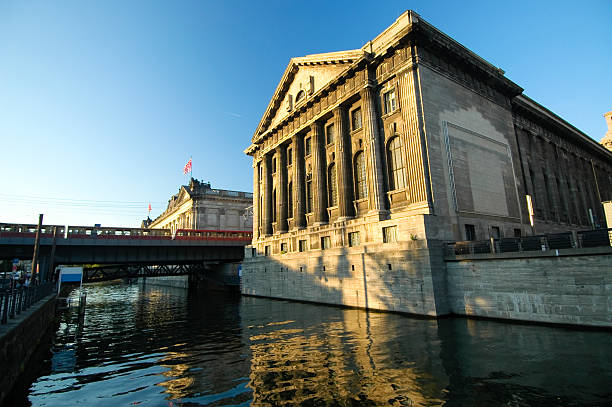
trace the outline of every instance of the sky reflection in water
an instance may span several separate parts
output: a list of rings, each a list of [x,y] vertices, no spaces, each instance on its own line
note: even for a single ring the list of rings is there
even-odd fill
[[[75,313],[63,313],[48,360],[41,361],[41,374],[19,401],[36,406],[91,406],[304,405],[507,406],[609,405],[612,397],[612,335],[608,333],[460,319],[427,320],[395,315],[255,298],[229,298],[202,292],[152,286],[111,283],[89,286],[86,315],[80,328]]]

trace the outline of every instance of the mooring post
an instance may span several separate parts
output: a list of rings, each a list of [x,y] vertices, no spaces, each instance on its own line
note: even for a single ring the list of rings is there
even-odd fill
[[[39,218],[38,225],[36,230],[36,234],[34,246],[34,250],[32,263],[31,274],[31,278],[30,283],[33,283],[36,276],[37,267],[38,261],[39,248],[40,240],[40,233],[42,225],[43,218],[43,214],[39,214]]]

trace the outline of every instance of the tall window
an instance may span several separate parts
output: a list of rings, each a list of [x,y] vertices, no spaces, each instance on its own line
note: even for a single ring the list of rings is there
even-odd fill
[[[356,199],[362,199],[367,198],[367,179],[364,152],[358,152],[355,157],[355,165],[354,163],[355,177]]]
[[[387,114],[394,111],[397,107],[396,100],[395,89],[393,89],[388,92],[384,93],[383,97],[384,101],[384,113]]]
[[[337,182],[336,168],[334,163],[332,163],[329,168],[328,173],[328,194],[329,206],[333,207],[338,205]]]
[[[287,165],[292,165],[292,149],[293,148],[289,147],[287,149],[286,155],[287,153]]]
[[[326,127],[326,136],[327,144],[329,144],[334,143],[335,139],[335,131],[334,124],[331,124]]]
[[[387,161],[389,173],[390,189],[393,190],[404,188],[406,184],[405,177],[404,163],[401,148],[401,139],[398,137],[393,137],[388,144],[387,151]]]
[[[311,155],[311,139],[310,137],[306,137],[304,141],[304,146],[305,156],[307,156]]]
[[[293,195],[292,182],[289,182],[288,185],[288,192],[287,190],[288,198],[288,213],[289,217],[293,217]]]
[[[360,107],[352,111],[351,116],[351,129],[353,130],[357,130],[362,128],[362,114],[361,109]]]
[[[276,172],[276,157],[273,157],[272,160],[272,174],[275,174]]]

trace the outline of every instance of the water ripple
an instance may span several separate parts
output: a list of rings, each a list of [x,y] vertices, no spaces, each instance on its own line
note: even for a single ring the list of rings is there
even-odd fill
[[[112,283],[89,286],[85,318],[81,320],[74,312],[62,313],[48,359],[40,361],[41,373],[28,390],[10,405],[57,406],[212,406],[279,405],[494,406],[545,406],[606,405],[612,397],[612,339],[609,333],[570,331],[546,327],[511,325],[485,321],[413,319],[401,316],[254,298],[231,299],[200,292],[158,287]]]

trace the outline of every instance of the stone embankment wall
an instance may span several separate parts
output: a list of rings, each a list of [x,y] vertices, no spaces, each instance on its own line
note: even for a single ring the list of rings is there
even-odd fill
[[[595,248],[591,249],[572,249],[542,252],[490,255],[447,262],[447,285],[450,310],[454,314],[472,316],[521,320],[526,321],[607,327],[612,327],[612,248]]]
[[[56,304],[55,293],[19,315],[7,325],[0,326],[0,362],[0,405],[14,386],[27,365],[32,355],[36,350],[39,343],[53,324],[55,316]]]
[[[153,285],[169,287],[180,288],[189,288],[189,276],[185,275],[186,276],[175,276],[153,277],[149,277],[140,279],[140,282],[149,285]]]
[[[406,313],[436,317],[449,314],[550,323],[612,327],[612,248],[572,249],[542,252],[476,255],[444,260],[440,241],[418,241],[363,247],[287,253],[279,256],[251,256],[248,249],[243,268],[241,287],[242,294]]]
[[[292,252],[273,257],[252,255],[247,249],[241,281],[241,292],[246,295],[280,298],[295,300],[431,316],[448,314],[444,286],[444,264],[441,250],[429,249],[427,240],[320,250],[311,250],[307,252]]]

